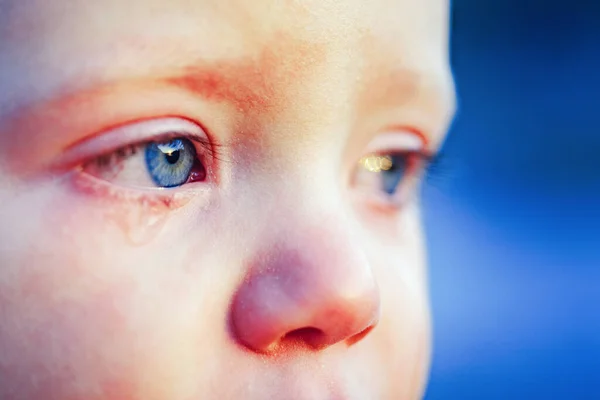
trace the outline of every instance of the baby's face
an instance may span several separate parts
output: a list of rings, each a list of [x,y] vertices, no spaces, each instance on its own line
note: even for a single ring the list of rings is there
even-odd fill
[[[452,113],[453,90],[447,63],[447,2],[443,0],[250,1],[193,0],[0,0],[0,399],[171,399],[176,400],[209,399],[413,399],[421,396],[428,368],[430,331],[425,264],[417,195],[425,157],[437,151]]]

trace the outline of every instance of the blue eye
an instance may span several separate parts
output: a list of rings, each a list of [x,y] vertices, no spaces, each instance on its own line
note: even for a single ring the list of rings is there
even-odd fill
[[[416,186],[419,172],[424,166],[427,155],[414,151],[391,151],[386,153],[372,154],[362,157],[359,162],[359,167],[355,170],[352,180],[352,186],[364,194],[373,195],[369,197],[374,203],[399,209]]]
[[[393,195],[395,194],[407,172],[409,165],[409,157],[403,154],[391,155],[384,157],[390,161],[385,162],[380,171],[381,177],[381,190],[389,195]]]
[[[146,146],[145,155],[146,167],[152,179],[157,186],[167,188],[180,186],[187,182],[195,166],[197,166],[197,157],[194,145],[188,139],[180,138],[161,143],[150,143]]]
[[[423,135],[411,129],[399,129],[383,133],[377,136],[368,144],[365,155],[359,159],[357,168],[352,171],[350,182],[350,187],[356,190],[360,197],[366,200],[366,203],[386,211],[395,211],[400,210],[418,188],[420,182],[431,155],[426,145],[426,141]]]

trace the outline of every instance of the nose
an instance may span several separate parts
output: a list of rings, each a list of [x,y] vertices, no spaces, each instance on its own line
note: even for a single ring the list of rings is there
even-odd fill
[[[339,343],[344,343],[349,346],[361,340],[374,328],[379,319],[380,301],[378,288],[373,273],[365,255],[356,244],[339,235],[334,235],[330,232],[322,232],[299,240],[276,243],[253,259],[248,269],[248,274],[239,287],[233,300],[230,312],[231,326],[236,339],[250,350],[261,353],[267,353],[286,346],[304,345],[317,351]]]

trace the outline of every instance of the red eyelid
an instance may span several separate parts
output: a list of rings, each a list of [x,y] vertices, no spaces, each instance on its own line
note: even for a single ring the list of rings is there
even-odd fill
[[[416,129],[404,126],[392,126],[383,130],[371,141],[366,150],[368,154],[396,153],[425,152],[429,147],[429,141],[426,135]]]
[[[212,156],[217,152],[216,145],[212,142],[205,129],[198,124],[188,119],[177,117],[162,117],[121,124],[111,129],[105,130],[101,133],[94,135],[67,148],[59,164],[53,169],[67,170],[98,157],[106,156],[125,148],[131,147],[142,146],[148,143],[165,141],[177,138],[185,138],[193,142],[198,151],[198,155],[204,158],[208,152]],[[169,126],[170,122],[174,124]]]

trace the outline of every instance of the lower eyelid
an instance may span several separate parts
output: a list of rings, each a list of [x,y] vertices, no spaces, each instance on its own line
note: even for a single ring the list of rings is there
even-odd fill
[[[164,208],[172,210],[180,208],[184,206],[197,195],[196,191],[191,189],[171,190],[166,190],[159,188],[150,189],[148,188],[134,188],[115,185],[79,170],[71,172],[69,179],[72,189],[86,196],[89,196],[95,200],[108,201],[107,205],[112,207],[116,204],[120,206],[127,205],[137,205],[147,207],[153,207]]]

